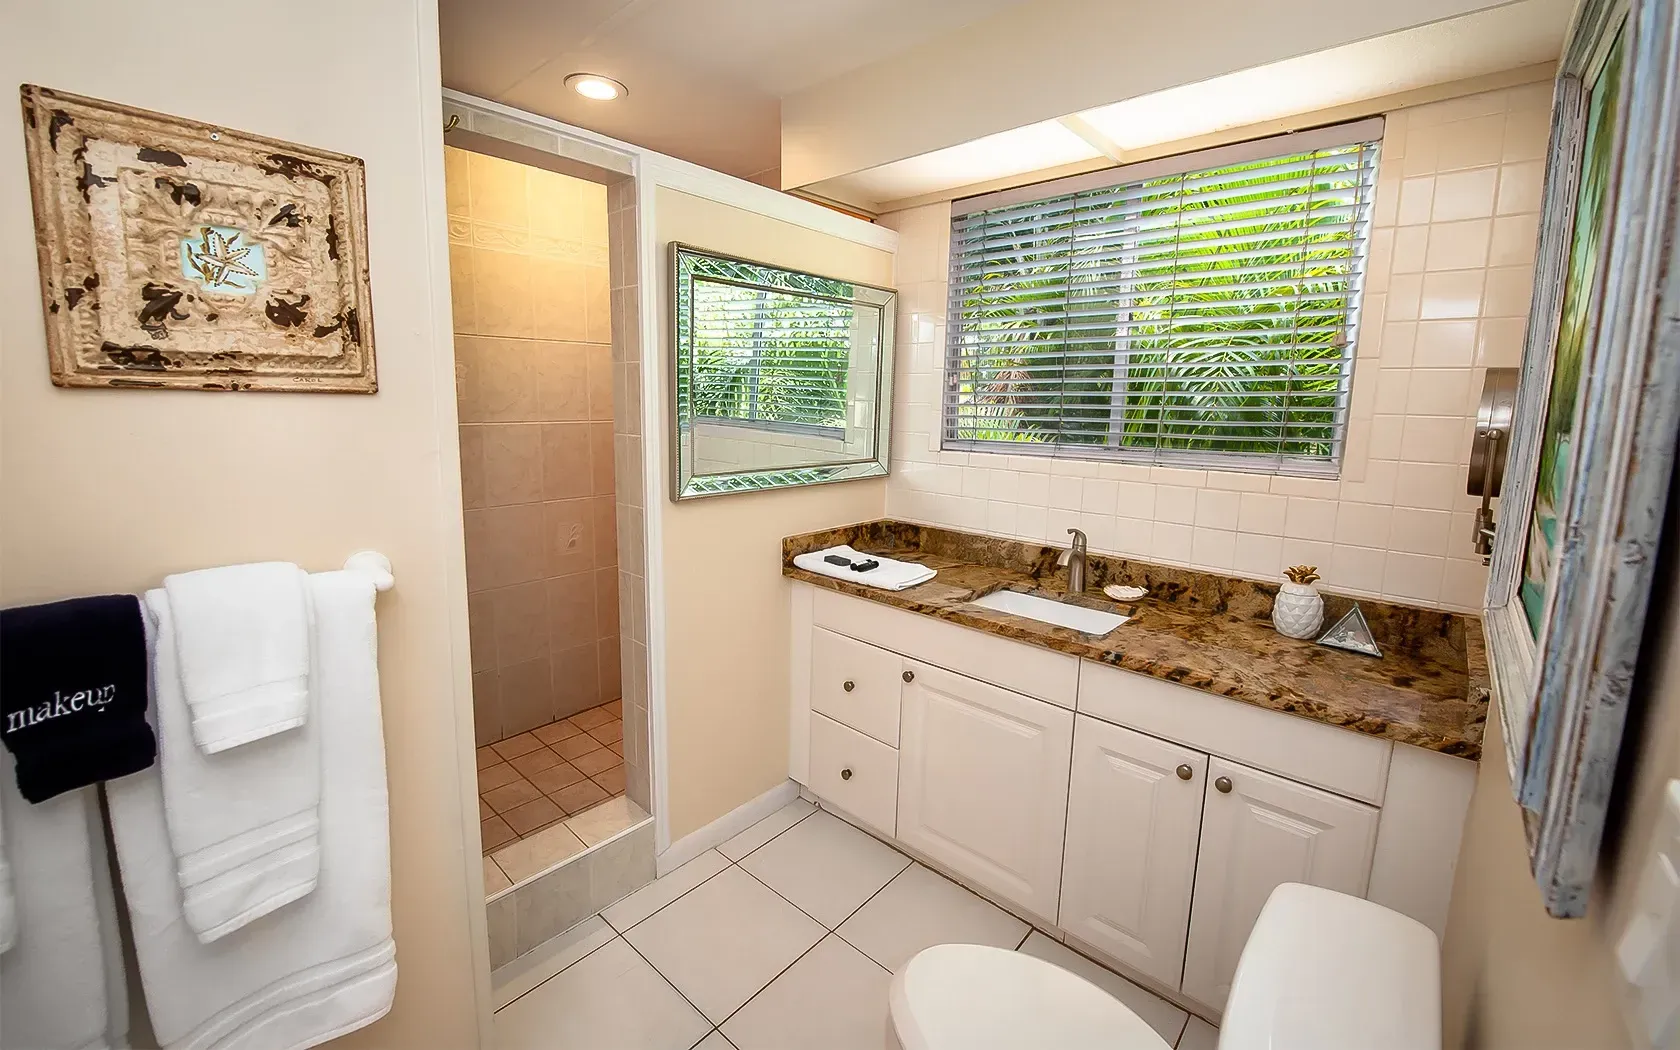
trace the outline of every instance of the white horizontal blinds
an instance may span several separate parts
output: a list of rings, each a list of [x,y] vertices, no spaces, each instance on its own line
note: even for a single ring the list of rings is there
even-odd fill
[[[843,427],[855,308],[848,303],[696,275],[693,279],[691,331],[692,395],[695,416],[827,427]]]
[[[944,429],[946,447],[1067,454],[1308,474],[1334,474],[1346,421],[1359,288],[1369,234],[1377,145],[1369,139],[1102,186],[960,214],[953,220]]]

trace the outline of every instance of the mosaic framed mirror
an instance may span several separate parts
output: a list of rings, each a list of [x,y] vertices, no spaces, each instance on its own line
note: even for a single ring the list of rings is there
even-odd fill
[[[1557,79],[1536,276],[1502,504],[1505,521],[1494,539],[1485,623],[1494,696],[1514,792],[1523,810],[1532,867],[1549,913],[1565,918],[1586,913],[1635,673],[1680,423],[1680,275],[1673,264],[1680,127],[1671,117],[1680,101],[1680,5],[1674,0],[1587,0],[1578,11]]]
[[[888,473],[896,291],[733,257],[673,242],[670,261],[672,296],[672,499],[678,500],[877,477]]]

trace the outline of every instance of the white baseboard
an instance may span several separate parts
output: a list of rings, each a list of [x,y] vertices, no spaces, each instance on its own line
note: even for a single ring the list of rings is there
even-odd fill
[[[799,785],[790,779],[680,839],[656,857],[656,875],[662,876],[711,848],[720,845],[772,813],[799,797]]]

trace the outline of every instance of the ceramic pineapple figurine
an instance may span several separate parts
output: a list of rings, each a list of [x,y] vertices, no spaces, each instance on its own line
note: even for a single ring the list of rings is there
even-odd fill
[[[1324,614],[1324,600],[1312,583],[1320,578],[1314,566],[1298,565],[1285,570],[1286,582],[1282,584],[1274,602],[1272,616],[1274,625],[1278,632],[1290,638],[1307,639],[1316,635],[1322,625]]]

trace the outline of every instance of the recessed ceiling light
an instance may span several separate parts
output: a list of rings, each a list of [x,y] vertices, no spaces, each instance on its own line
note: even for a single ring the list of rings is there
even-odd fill
[[[619,81],[596,74],[579,72],[566,77],[564,83],[581,96],[595,101],[608,101],[627,95],[627,88]]]

